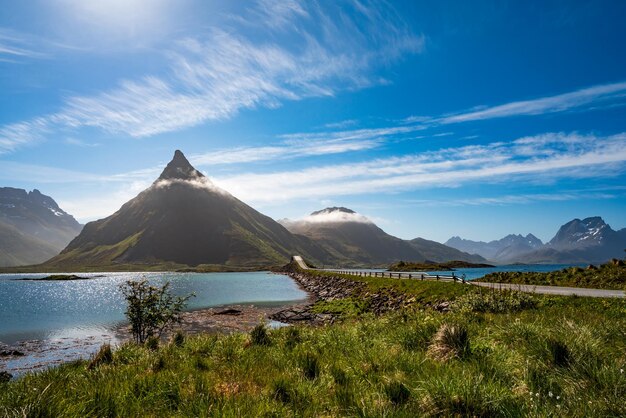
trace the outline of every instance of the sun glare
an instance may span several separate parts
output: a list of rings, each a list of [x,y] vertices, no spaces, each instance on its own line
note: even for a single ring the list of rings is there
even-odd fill
[[[157,37],[168,29],[172,12],[177,4],[168,0],[116,0],[94,1],[72,0],[60,0],[57,4],[61,19],[68,25],[60,30],[73,32],[70,36],[84,36],[84,41],[92,42],[96,40],[98,44],[113,42],[127,41],[145,43]]]

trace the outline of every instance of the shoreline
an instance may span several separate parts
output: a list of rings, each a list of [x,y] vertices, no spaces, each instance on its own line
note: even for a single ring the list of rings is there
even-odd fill
[[[115,346],[119,346],[133,339],[128,324],[112,325],[109,333],[105,334],[63,338],[19,341],[11,345],[0,343],[0,372],[7,372],[16,377],[32,372],[37,372],[69,362],[79,360],[87,360],[98,351],[102,345],[108,343]],[[312,304],[312,293],[307,292],[308,297],[301,301],[284,303],[278,302],[266,305],[249,303],[223,305],[183,312],[180,324],[176,324],[162,336],[162,341],[167,341],[177,330],[189,335],[202,334],[230,334],[240,332],[246,333],[262,322],[271,327],[281,326],[280,322],[271,318],[275,313],[290,309],[299,309]]]

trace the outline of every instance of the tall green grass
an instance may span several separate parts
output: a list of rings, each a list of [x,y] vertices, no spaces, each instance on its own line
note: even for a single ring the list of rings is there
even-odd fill
[[[626,416],[626,303],[618,300],[594,300],[579,298],[547,298],[537,308],[505,313],[474,312],[458,309],[446,314],[426,309],[406,310],[381,317],[365,316],[324,327],[290,327],[277,330],[259,329],[252,334],[180,336],[154,349],[128,344],[114,351],[111,359],[105,348],[101,356],[105,361],[76,362],[0,385],[0,416],[175,416],[391,416],[396,417],[433,416]],[[444,338],[456,351],[457,355],[441,357],[431,355],[433,344],[442,344],[441,330],[452,326],[460,328]]]

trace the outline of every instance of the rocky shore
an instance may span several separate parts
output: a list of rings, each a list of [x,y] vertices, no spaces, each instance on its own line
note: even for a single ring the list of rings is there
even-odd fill
[[[378,292],[373,292],[368,289],[366,283],[331,275],[323,276],[312,274],[289,265],[284,268],[283,273],[287,274],[300,285],[302,289],[309,293],[312,298],[311,303],[306,305],[287,308],[273,314],[269,318],[278,321],[292,324],[305,323],[317,325],[334,322],[340,315],[330,312],[315,312],[313,306],[316,301],[330,301],[352,297],[366,301],[367,310],[376,315],[400,309],[415,303],[415,297],[389,289]],[[440,311],[447,311],[449,305],[446,301],[432,307]]]

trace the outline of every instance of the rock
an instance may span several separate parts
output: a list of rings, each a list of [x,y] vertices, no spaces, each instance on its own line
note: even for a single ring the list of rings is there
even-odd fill
[[[6,383],[10,381],[12,379],[13,375],[5,371],[0,371],[0,383]]]
[[[235,309],[229,308],[231,309],[227,309],[217,312],[215,312],[214,315],[241,315],[242,313],[242,311]]]
[[[450,303],[448,302],[441,302],[433,306],[433,309],[438,311],[441,312],[446,312],[450,311]]]
[[[21,356],[19,357],[26,355],[22,352],[17,350],[11,349],[8,349],[0,351],[0,357],[19,356]]]

